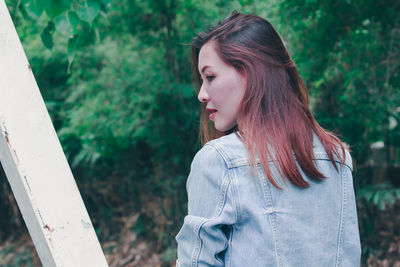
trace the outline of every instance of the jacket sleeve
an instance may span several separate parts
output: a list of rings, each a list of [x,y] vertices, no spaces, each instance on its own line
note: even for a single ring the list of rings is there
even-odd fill
[[[227,254],[228,242],[232,226],[236,221],[236,210],[232,196],[231,182],[228,174],[228,170],[224,160],[215,148],[210,145],[205,145],[196,155],[192,163],[190,173],[187,181],[188,203],[188,215],[184,218],[184,223],[180,231],[176,237],[178,244],[178,266],[184,267],[189,266],[225,266],[225,260],[229,258]]]

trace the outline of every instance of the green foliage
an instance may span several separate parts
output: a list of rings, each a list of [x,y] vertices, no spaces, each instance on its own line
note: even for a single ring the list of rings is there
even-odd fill
[[[175,248],[168,248],[162,255],[162,260],[164,263],[168,263],[172,262],[176,259],[177,251]]]
[[[171,91],[170,84],[167,80],[168,75],[161,67],[160,59],[157,55],[158,51],[150,48],[140,50],[135,47],[135,40],[128,37],[126,41],[120,39],[118,43],[109,39],[104,40],[102,46],[97,46],[89,51],[83,51],[79,56],[79,63],[86,65],[74,71],[69,81],[74,90],[67,99],[67,104],[72,107],[68,114],[68,126],[63,128],[60,134],[77,135],[85,148],[81,152],[94,159],[101,156],[108,157],[119,149],[124,149],[133,143],[152,135],[151,130],[153,124],[151,120],[153,111],[157,106],[157,95],[161,91]],[[83,159],[87,158],[78,154],[76,158]],[[114,75],[117,70],[118,75]],[[93,151],[96,155],[91,155]]]
[[[366,201],[367,203],[376,205],[381,211],[385,210],[387,204],[393,205],[397,200],[400,200],[400,188],[394,188],[390,183],[384,182],[386,183],[381,183],[367,186],[359,190],[358,194],[358,198]]]
[[[398,163],[400,148],[395,142],[400,128],[389,128],[389,117],[398,118],[400,98],[399,90],[400,84],[400,59],[399,55],[400,47],[400,22],[398,16],[400,9],[400,4],[396,1],[304,1],[283,2],[280,6],[281,16],[288,25],[285,30],[290,37],[289,46],[304,78],[316,100],[313,106],[317,119],[324,127],[334,130],[342,135],[345,141],[350,144],[357,163],[362,164],[368,160],[369,148],[371,143],[382,140],[388,150],[394,150],[396,155],[387,159],[387,165]]]
[[[77,13],[73,12],[66,12],[61,14],[55,18],[55,26],[58,32],[59,32],[63,35],[70,38],[74,36],[74,35],[78,33],[79,19]]]
[[[33,265],[32,254],[28,251],[17,249],[17,252],[15,252],[15,247],[11,246],[7,246],[1,250],[0,251],[0,262],[1,266],[8,267],[23,267],[21,266],[29,267],[33,267]],[[7,264],[4,263],[7,262]]]
[[[43,31],[41,35],[42,41],[43,43],[46,48],[51,49],[53,46],[53,42],[52,35],[55,29],[55,25],[54,23],[50,21],[46,27]]]
[[[19,11],[26,20],[41,20],[43,17],[48,24],[44,27],[36,27],[41,33],[43,44],[46,48],[52,50],[54,43],[54,33],[57,32],[66,39],[68,59],[69,64],[68,71],[75,57],[75,50],[78,48],[94,42],[94,38],[84,39],[87,35],[88,31],[96,31],[102,17],[106,19],[111,3],[109,0],[48,0],[23,0],[13,4],[14,16]],[[86,42],[76,41],[85,39]]]
[[[81,3],[78,4],[78,8],[76,9],[76,13],[79,18],[83,21],[87,21],[90,25],[99,14],[100,12],[100,4],[98,1],[92,0],[86,0]]]

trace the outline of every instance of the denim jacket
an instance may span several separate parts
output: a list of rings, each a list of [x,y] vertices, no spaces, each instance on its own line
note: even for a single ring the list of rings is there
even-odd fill
[[[242,266],[246,267],[279,266],[324,266],[359,266],[361,253],[355,198],[353,186],[351,157],[347,150],[345,163],[341,165],[341,160],[336,158],[337,172],[318,138],[314,134],[314,162],[320,172],[328,178],[319,183],[302,176],[311,184],[308,188],[302,189],[282,180],[271,159],[269,165],[272,175],[282,190],[272,186],[258,161],[255,176],[251,174],[245,147],[236,134],[233,133],[207,143],[196,155],[191,166],[191,171],[187,181],[188,203],[188,212],[181,229],[176,237],[178,244],[178,255],[177,266]]]

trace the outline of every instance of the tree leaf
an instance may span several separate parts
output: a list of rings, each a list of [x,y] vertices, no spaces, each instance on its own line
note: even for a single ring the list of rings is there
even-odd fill
[[[81,5],[81,6],[77,11],[76,9],[76,13],[80,19],[89,23],[90,25],[96,17],[97,17],[100,12],[100,5],[97,1],[91,0],[85,0]]]
[[[72,39],[74,35],[77,34],[80,20],[74,12],[67,12],[60,15],[55,18],[55,26],[57,31],[66,36]]]
[[[107,7],[107,6],[111,5],[112,0],[100,0],[101,3]]]
[[[44,8],[50,6],[49,1],[45,0],[25,0],[22,4],[23,7],[28,15],[32,17],[38,18],[43,14]]]
[[[76,50],[78,43],[78,36],[76,36],[74,37],[69,39],[68,44],[68,50],[67,54],[68,62],[68,73],[70,73],[70,68],[74,59],[76,54]]]
[[[111,7],[111,0],[100,0],[101,5],[103,6],[102,10],[105,12],[108,12]]]
[[[48,16],[52,18],[54,18],[61,14],[62,13],[67,11],[70,10],[71,2],[73,1],[69,0],[48,0],[50,3],[51,4],[47,7],[46,8],[42,7],[45,11]],[[44,0],[40,0],[42,1]]]
[[[72,26],[68,18],[68,13],[64,13],[60,15],[58,15],[55,19],[55,26],[56,30],[62,34],[67,36],[70,38],[72,38],[74,34],[74,31]]]
[[[73,32],[75,35],[78,31],[78,28],[81,22],[79,18],[75,12],[71,11],[68,12],[68,17],[69,21],[72,26],[73,30]]]
[[[41,38],[43,43],[45,47],[51,50],[53,46],[53,37],[52,35],[55,29],[55,25],[54,22],[50,21],[49,21],[47,26],[46,27],[43,31],[41,35]]]

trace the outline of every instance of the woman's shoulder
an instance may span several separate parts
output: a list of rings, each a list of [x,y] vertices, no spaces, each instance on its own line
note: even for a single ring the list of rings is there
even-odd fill
[[[248,164],[246,149],[239,136],[233,133],[207,142],[198,152],[197,152],[193,159],[191,166],[191,172],[188,181],[193,180],[192,176],[200,175],[208,177],[212,177],[216,176],[219,177],[229,169],[233,167],[237,167],[240,162],[244,165]]]
[[[203,147],[198,153],[200,156],[208,158],[213,158],[218,157],[222,159],[225,165],[229,168],[241,166],[249,164],[247,151],[245,146],[241,139],[240,134],[236,133],[232,133],[227,135],[226,135],[208,142]],[[313,149],[315,160],[329,160],[329,157],[322,143],[316,134],[314,132],[313,137]],[[338,147],[337,149],[339,156],[334,154],[334,160],[338,163],[343,163],[349,167],[352,171],[353,168],[352,163],[352,158],[348,150],[345,148],[344,155],[340,147]],[[269,160],[274,161],[274,153],[272,148],[271,153],[272,158]],[[343,157],[345,160],[343,162]]]
[[[207,142],[199,152],[199,153],[203,150],[207,151],[214,150],[224,161],[228,168],[233,167],[239,161],[243,161],[247,163],[247,153],[246,148],[241,139],[240,135],[237,133],[232,133]]]
[[[321,141],[315,133],[313,135],[313,149],[315,160],[329,160],[329,157]],[[348,166],[352,171],[353,169],[352,162],[352,158],[349,151],[348,150],[346,145],[344,145],[345,149],[344,150],[344,155],[342,149],[339,145],[336,148],[339,154],[339,155],[334,154],[333,156],[335,161],[338,163],[343,163]],[[344,162],[343,161],[344,158]]]

